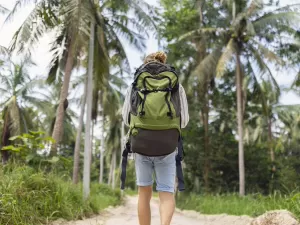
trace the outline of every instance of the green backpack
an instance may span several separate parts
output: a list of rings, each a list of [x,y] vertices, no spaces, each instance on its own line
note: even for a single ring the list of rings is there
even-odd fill
[[[179,177],[182,172],[181,165],[181,161],[183,157],[183,153],[181,133],[181,112],[178,76],[173,66],[156,62],[152,62],[143,65],[135,72],[130,99],[131,104],[130,109],[129,122],[130,126],[129,131],[129,138],[123,153],[122,172],[121,178],[122,184],[121,188],[124,189],[124,184],[126,176],[126,169],[128,153],[137,153],[148,156],[163,156],[171,153],[178,149],[178,153],[176,157],[177,174],[179,185],[179,190],[183,190],[183,176]]]
[[[180,116],[181,112],[180,108],[179,87],[178,77],[173,67],[156,62],[152,62],[142,66],[142,67],[137,70],[132,87],[131,97],[130,124],[131,149],[133,152],[148,156],[161,156],[169,154],[175,151],[178,144],[178,140],[181,132],[180,125]]]

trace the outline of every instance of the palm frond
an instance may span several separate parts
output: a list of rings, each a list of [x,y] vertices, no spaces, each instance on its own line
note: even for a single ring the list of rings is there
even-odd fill
[[[18,11],[18,10],[22,8],[28,4],[34,1],[32,0],[17,0],[14,5],[13,9],[11,11],[7,10],[9,11],[8,17],[7,15],[5,22],[7,22],[13,19],[13,18]]]
[[[254,130],[253,135],[252,137],[254,142],[259,141],[259,139],[262,135],[264,131],[264,129],[263,124],[264,126],[262,119],[262,117],[258,117],[256,121],[256,128]]]
[[[222,77],[224,74],[226,70],[226,67],[230,61],[231,61],[236,50],[235,47],[234,39],[231,38],[228,43],[219,60],[217,65],[216,72],[216,76],[218,77]]]
[[[194,30],[187,33],[179,37],[178,41],[182,41],[186,39],[189,39],[197,37],[201,37],[203,35],[215,35],[220,36],[229,33],[231,31],[228,27],[228,29],[220,28],[199,28],[201,29]]]
[[[291,88],[296,87],[300,87],[300,71],[299,71],[294,80],[291,86]]]
[[[13,92],[14,87],[13,87],[14,85],[13,84],[12,77],[10,76],[3,75],[1,76],[0,74],[0,79],[2,86],[3,84],[6,89],[6,91],[11,92]]]
[[[300,14],[297,12],[282,12],[276,13],[272,12],[264,15],[253,21],[253,25],[256,31],[260,31],[263,32],[268,26],[275,27],[279,25],[286,25],[288,26],[297,25],[300,18]]]
[[[124,0],[124,3],[128,5],[133,11],[136,18],[139,22],[150,30],[154,31],[156,29],[156,25],[153,19],[151,17],[155,15],[154,11],[154,7],[147,3],[143,0]]]
[[[283,110],[292,111],[299,112],[300,110],[300,104],[295,104],[291,105],[282,105],[274,106],[274,109],[277,110]]]
[[[210,81],[214,76],[215,78],[216,69],[218,62],[222,53],[220,48],[217,48],[211,53],[205,57],[195,69],[192,73],[192,75],[200,77],[199,78],[199,80],[200,84],[205,85],[210,82]]]
[[[261,0],[252,0],[247,10],[247,16],[251,16],[263,8],[263,1]]]
[[[122,42],[117,34],[114,30],[109,29],[105,29],[106,33],[106,37],[108,40],[108,48],[111,49],[117,53],[118,59],[122,61],[123,65],[128,70],[130,71],[130,65],[129,60]],[[121,67],[120,69],[122,69]],[[112,59],[113,61],[113,58]]]
[[[34,106],[35,107],[40,111],[46,111],[43,109],[49,109],[53,105],[49,102],[33,96],[27,95],[25,96],[23,96],[22,99],[26,102],[28,103],[26,105]]]
[[[19,52],[25,52],[25,47],[28,52],[29,53],[34,44],[38,43],[39,39],[44,35],[47,29],[46,28],[45,24],[41,21],[39,12],[42,10],[42,4],[38,3],[33,10],[28,16],[20,27],[15,33],[12,39],[12,41],[9,48],[11,52],[12,51],[15,50]]]
[[[284,60],[277,55],[277,54],[270,50],[254,39],[252,39],[252,40],[260,55],[261,55],[265,58],[270,62],[274,63],[278,65],[284,65]]]
[[[21,133],[21,118],[18,104],[15,96],[13,96],[7,103],[5,107],[5,111],[4,116],[8,120],[6,120],[9,131],[9,135],[10,137],[18,135]]]
[[[145,39],[146,40],[144,36],[132,30],[125,25],[120,23],[117,21],[111,21],[111,24],[109,25],[110,29],[112,29],[120,36],[122,36],[139,51],[144,51],[146,47],[145,43]]]
[[[65,15],[64,21],[66,22],[66,27],[68,28],[68,32],[71,37],[74,35],[78,35],[78,31],[80,30],[84,32],[88,37],[89,33],[88,31],[89,23],[90,21],[95,19],[94,12],[91,6],[90,1],[83,1],[65,0],[65,5],[63,8]]]
[[[298,3],[294,4],[291,4],[280,7],[275,9],[273,12],[286,12],[293,11],[293,10],[298,8],[299,10],[300,4]]]
[[[0,14],[5,14],[9,12],[9,10],[3,6],[1,4],[0,7]]]
[[[64,68],[67,55],[68,44],[66,39],[67,39],[68,34],[67,33],[67,29],[64,25],[57,31],[57,35],[55,39],[52,44],[52,46],[50,50],[51,53],[52,51],[52,58],[50,63],[50,67],[47,79],[47,83],[49,84],[53,84],[55,82],[59,82],[60,78],[62,77],[61,75],[61,71]]]
[[[278,85],[276,81],[275,80],[270,82],[271,81],[265,82],[264,80],[262,81],[258,78],[256,73],[252,66],[252,62],[248,61],[248,71],[250,76],[251,76],[253,84],[253,96],[257,98],[261,104],[262,106],[262,110],[265,116],[269,117],[270,115],[269,116],[270,107],[274,107],[269,104],[276,104],[278,101],[280,94],[280,89],[278,89]]]
[[[8,49],[5,47],[0,45],[0,55],[9,56],[9,49]]]
[[[261,56],[254,48],[250,46],[250,48],[249,48],[252,53],[253,60],[257,63],[256,64],[260,71],[260,75],[263,80],[268,80],[272,86],[272,92],[276,93],[277,98],[279,98],[280,92],[280,88],[275,78],[274,77],[272,72],[268,66],[261,57]],[[265,74],[267,77],[267,79],[264,78]]]
[[[114,74],[110,75],[110,83],[115,85],[120,88],[125,87],[127,87],[127,82],[126,84],[125,80],[118,76],[118,74]]]

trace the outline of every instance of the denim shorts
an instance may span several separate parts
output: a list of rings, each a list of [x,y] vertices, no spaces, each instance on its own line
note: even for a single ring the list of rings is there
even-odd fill
[[[176,151],[166,156],[152,157],[145,156],[135,153],[135,163],[137,182],[137,186],[149,186],[153,185],[153,174],[156,182],[156,190],[159,192],[167,192],[174,193],[175,189],[176,167],[176,161],[175,159],[176,155]]]

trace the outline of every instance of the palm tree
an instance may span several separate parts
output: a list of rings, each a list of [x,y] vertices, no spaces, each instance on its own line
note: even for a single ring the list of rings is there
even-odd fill
[[[44,106],[44,102],[40,99],[34,96],[37,96],[37,91],[33,89],[39,84],[43,82],[40,80],[31,80],[27,68],[35,64],[28,58],[25,58],[19,65],[14,63],[8,58],[6,62],[2,65],[0,73],[0,78],[1,82],[0,91],[1,96],[0,109],[2,108],[2,114],[4,123],[3,127],[2,134],[1,146],[5,146],[9,144],[10,137],[14,136],[19,135],[23,132],[28,132],[28,129],[34,127],[32,120],[28,120],[26,113],[30,113],[25,107],[34,107],[40,109]],[[8,151],[2,151],[2,159],[3,163],[6,163],[8,159]]]
[[[119,90],[116,88],[111,87],[111,91],[105,92],[107,93],[106,97],[107,101],[104,102],[105,112],[105,114],[110,115],[109,118],[109,123],[107,135],[106,139],[107,151],[111,153],[111,164],[109,178],[109,184],[111,183],[112,187],[115,188],[115,183],[116,185],[115,178],[115,173],[117,166],[117,162],[118,152],[120,153],[118,157],[122,158],[122,152],[118,151],[118,149],[122,148],[122,141],[121,143],[122,134],[121,111],[122,95],[120,91],[121,87],[120,86]],[[121,86],[125,86],[124,82]]]
[[[105,115],[112,116],[116,113],[111,111],[111,114],[105,114],[106,110],[104,106],[107,93],[113,90],[110,86],[112,81],[110,72],[111,68],[118,68],[119,74],[121,75],[125,72],[129,73],[130,71],[129,62],[123,45],[119,37],[122,36],[126,38],[134,47],[141,51],[145,48],[144,40],[147,35],[147,29],[153,29],[153,23],[150,16],[146,12],[152,10],[150,6],[143,1],[129,0],[125,2],[116,1],[104,1],[101,7],[97,8],[97,23],[95,35],[95,39],[99,40],[95,44],[95,69],[93,96],[93,121],[97,122],[98,113],[101,109],[101,126],[100,169],[99,182],[103,183],[104,155],[105,148],[104,127]],[[129,8],[135,12],[132,18],[128,13]],[[112,78],[119,83],[121,79],[114,75]],[[138,22],[134,19],[137,18]],[[133,27],[133,29],[128,27]]]
[[[0,7],[0,15],[3,15],[9,13],[9,10],[3,6],[1,4]],[[2,55],[3,51],[6,51],[5,47],[4,47],[0,45],[0,52]]]
[[[265,124],[267,124],[267,132],[268,130],[267,140],[269,151],[271,161],[274,162],[275,160],[274,150],[273,143],[273,134],[272,130],[274,118],[274,106],[278,103],[280,94],[280,90],[278,85],[276,82],[272,82],[272,84],[269,80],[269,82],[261,82],[263,83],[259,85],[259,90],[257,90],[261,93],[257,96],[259,98],[261,102],[263,115],[265,118]]]
[[[120,134],[120,126],[121,124],[119,120],[115,120],[117,121],[110,121],[109,130],[107,138],[107,143],[106,141],[107,147],[107,151],[111,153],[110,156],[111,154],[110,170],[108,182],[109,186],[111,183],[112,188],[115,188],[116,181],[115,178],[115,174],[117,166],[117,156],[119,147],[121,144],[120,139],[121,141]]]
[[[90,131],[91,133],[92,112],[93,92],[92,94],[93,86],[93,74],[94,52],[94,43],[95,23],[94,21],[90,21],[91,25],[90,26],[90,41],[89,46],[88,67],[87,88],[87,96],[86,100],[87,104],[86,123],[85,132],[85,136],[84,163],[84,168],[83,183],[84,191],[83,189],[84,198],[87,199],[89,195],[90,191],[90,180],[91,148],[91,136]]]
[[[73,176],[73,183],[76,184],[78,183],[79,166],[80,160],[80,154],[81,136],[83,124],[84,114],[86,104],[87,88],[87,79],[86,79],[84,87],[84,93],[82,97],[81,108],[80,112],[79,123],[77,131],[75,146],[74,153],[74,157]]]
[[[117,148],[115,142],[116,142],[114,138],[114,141],[108,141],[112,139],[111,135],[116,135],[116,132],[111,132],[112,127],[116,127],[113,129],[119,129],[121,124],[119,120],[119,116],[117,112],[120,112],[121,106],[122,96],[121,92],[122,88],[127,86],[123,79],[119,76],[119,72],[114,73],[116,74],[111,74],[109,78],[108,86],[106,88],[102,88],[103,92],[102,90],[100,97],[101,115],[100,113],[101,119],[101,135],[100,158],[100,166],[99,183],[103,182],[104,158],[104,147],[106,143],[109,143],[114,146],[112,149],[108,147],[108,151],[113,151],[113,160],[115,162],[115,158],[117,153],[114,152]],[[108,129],[108,133],[106,137],[106,142],[104,137],[105,129],[104,131],[105,125],[105,120],[109,120],[110,128]],[[116,166],[116,163],[114,163],[112,170],[114,170]],[[121,139],[120,135],[117,136]]]
[[[278,126],[280,129],[280,133],[281,137],[288,147],[294,146],[298,146],[300,144],[298,144],[300,140],[299,136],[300,128],[300,118],[299,113],[300,105],[281,105],[283,106],[278,106],[274,107],[274,110],[277,115],[279,120],[282,123]]]
[[[43,0],[38,3],[24,22],[15,34],[11,47],[12,50],[16,49],[19,51],[26,51],[25,46],[28,46],[28,50],[46,33],[54,28],[58,29],[59,34],[63,32],[63,39],[60,34],[55,41],[64,42],[66,49],[64,52],[66,59],[63,63],[64,69],[64,77],[61,90],[59,105],[57,109],[57,113],[52,136],[56,142],[53,148],[52,154],[55,155],[57,151],[57,145],[61,140],[63,123],[65,112],[64,106],[66,103],[68,94],[71,75],[78,54],[86,36],[86,28],[88,25],[88,18],[92,17],[91,7],[88,1],[81,1],[69,0],[57,1]],[[13,16],[21,5],[28,3],[29,1],[21,0],[16,3],[16,5],[12,11],[11,16]],[[45,16],[39,12],[45,12],[46,16]]]
[[[47,132],[50,137],[53,132],[54,126],[56,119],[55,115],[59,104],[60,95],[60,91],[59,87],[61,86],[61,82],[56,83],[58,84],[48,85],[45,84],[44,88],[43,93],[40,93],[42,99],[44,103],[43,107],[40,113],[43,118],[41,126],[42,129]],[[69,105],[77,103],[78,99],[74,98],[70,98],[64,105],[64,109],[66,113],[63,125],[61,141],[63,147],[68,147],[72,146],[74,142],[75,132],[75,126],[73,121],[77,118],[77,114],[69,106]]]
[[[59,143],[60,141],[62,126],[64,115],[64,104],[67,98],[71,74],[76,58],[85,42],[87,34],[86,28],[91,17],[96,20],[96,38],[95,47],[97,51],[95,51],[95,60],[100,59],[96,56],[107,56],[107,45],[106,41],[110,39],[110,49],[114,49],[114,53],[125,58],[126,56],[122,43],[119,38],[119,34],[123,35],[131,43],[140,48],[144,47],[142,40],[144,38],[142,35],[146,29],[153,25],[152,21],[150,17],[153,14],[150,6],[142,1],[133,0],[121,1],[116,0],[112,1],[104,1],[100,7],[87,1],[64,0],[60,3],[56,1],[43,0],[37,4],[35,8],[17,32],[16,32],[12,46],[13,49],[23,50],[25,45],[31,47],[45,32],[58,26],[62,35],[58,36],[56,41],[60,43],[64,40],[66,50],[63,55],[67,58],[62,63],[57,59],[59,58],[56,54],[53,61],[53,68],[58,68],[60,63],[65,69],[63,86],[61,90],[60,103],[57,112],[57,117],[54,128],[52,137]],[[95,71],[100,77],[103,76],[107,67],[107,57],[101,57],[101,61],[97,61],[98,68],[103,71],[99,74],[96,68]],[[40,18],[38,12],[44,9],[45,4],[53,6],[49,12],[50,19]],[[137,20],[127,15],[132,8],[135,13]],[[35,29],[29,29],[34,25],[36,21],[39,21],[38,25],[35,25]],[[53,154],[56,154],[56,146],[54,146]],[[127,27],[134,27],[137,31],[132,30]],[[149,16],[144,9],[151,12]],[[20,2],[27,3],[28,1],[19,1]]]
[[[99,108],[103,109],[102,98],[103,94],[107,88],[110,67],[118,67],[121,73],[129,71],[129,62],[125,53],[125,50],[120,39],[119,38],[117,32],[121,35],[125,35],[133,45],[140,49],[142,45],[143,38],[132,30],[125,27],[126,24],[133,22],[132,18],[127,17],[126,12],[125,12],[111,8],[117,6],[105,1],[103,8],[93,4],[92,7],[96,15],[95,39],[94,52],[95,59],[94,68],[94,72],[93,105],[92,115],[93,121],[97,122],[97,119]],[[100,171],[103,171],[104,142],[104,130],[100,131],[102,136],[101,146],[102,152],[100,161]],[[150,21],[148,16],[140,8],[141,15],[145,18],[141,19],[141,23],[148,23],[146,20]],[[138,22],[133,25],[138,28],[141,32],[143,28]],[[104,120],[103,118],[103,123],[100,129],[104,129]],[[103,177],[103,172],[98,181],[102,181],[101,177]],[[109,14],[103,14],[102,10],[107,12]],[[54,71],[58,68],[54,67]],[[62,38],[58,39],[62,41]],[[131,4],[133,4],[133,0]]]
[[[240,186],[239,191],[241,196],[245,195],[245,176],[243,134],[243,120],[245,100],[243,82],[245,75],[244,63],[245,59],[250,59],[251,63],[257,65],[262,75],[270,75],[270,71],[266,60],[279,65],[283,65],[283,60],[274,53],[265,43],[270,43],[275,44],[279,40],[277,38],[279,33],[296,33],[295,27],[291,24],[299,19],[299,13],[291,11],[293,6],[287,6],[266,12],[267,7],[262,1],[254,0],[247,5],[248,1],[241,1],[227,0],[220,7],[221,15],[225,15],[220,24],[228,23],[223,27],[212,28],[204,27],[190,32],[181,38],[188,38],[200,35],[211,35],[219,37],[221,41],[220,46],[216,46],[214,51],[203,60],[198,67],[210,64],[216,67],[216,77],[222,77],[226,70],[235,67],[237,110],[238,131],[239,139],[239,176]],[[208,73],[206,68],[198,73],[202,72],[203,76]]]

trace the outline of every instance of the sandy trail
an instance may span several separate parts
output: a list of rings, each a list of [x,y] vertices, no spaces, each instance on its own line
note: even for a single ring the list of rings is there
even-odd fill
[[[84,220],[58,223],[56,225],[117,225],[138,225],[137,206],[137,197],[127,197],[124,205],[114,208],[108,208],[98,216]],[[184,211],[176,210],[171,224],[174,225],[248,225],[252,219],[247,216],[240,216],[218,215],[202,215],[196,212],[192,211]],[[160,225],[158,200],[153,199],[151,202],[152,222],[151,225]]]

